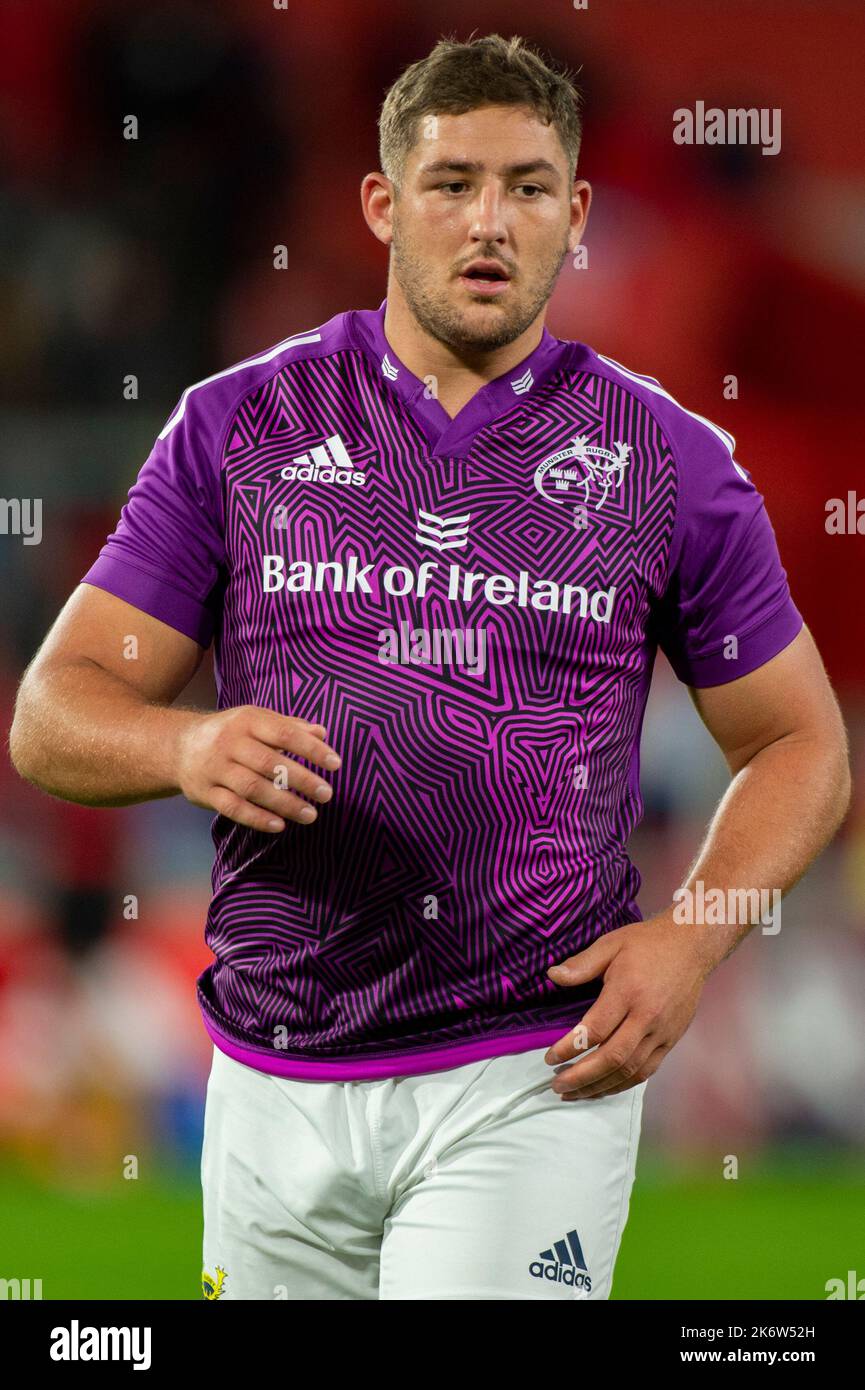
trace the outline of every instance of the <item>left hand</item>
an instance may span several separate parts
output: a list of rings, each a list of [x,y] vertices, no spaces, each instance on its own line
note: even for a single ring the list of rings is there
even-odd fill
[[[575,1029],[550,1047],[543,1060],[553,1066],[596,1046],[592,1054],[556,1074],[551,1087],[567,1100],[613,1095],[642,1083],[656,1071],[664,1057],[684,1034],[692,1020],[710,967],[697,949],[692,928],[673,922],[671,911],[611,931],[547,973],[554,983],[570,986],[604,975],[602,991]]]

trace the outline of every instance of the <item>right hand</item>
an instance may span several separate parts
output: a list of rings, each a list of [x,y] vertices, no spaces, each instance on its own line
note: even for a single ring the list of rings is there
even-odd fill
[[[332,787],[313,771],[294,760],[299,757],[324,768],[327,758],[339,759],[329,771],[341,765],[338,754],[324,741],[326,727],[250,704],[203,715],[185,726],[179,738],[178,786],[190,803],[213,810],[239,824],[274,834],[283,830],[288,819],[302,825],[313,823],[318,815],[305,796],[321,804],[332,796]],[[279,773],[280,787],[273,783]],[[282,749],[293,755],[287,758]]]

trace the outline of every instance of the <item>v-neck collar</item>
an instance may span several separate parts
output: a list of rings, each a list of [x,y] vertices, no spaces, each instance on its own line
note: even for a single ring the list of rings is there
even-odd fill
[[[432,456],[459,456],[468,452],[473,438],[478,431],[518,402],[521,396],[530,392],[562,361],[573,344],[556,338],[544,327],[540,342],[529,355],[507,373],[488,382],[451,418],[436,398],[429,393],[426,383],[412,373],[398,357],[385,335],[384,322],[387,303],[386,297],[377,310],[354,310],[349,313],[349,333],[356,345],[362,349],[374,364],[382,380],[409,408],[428,439]]]

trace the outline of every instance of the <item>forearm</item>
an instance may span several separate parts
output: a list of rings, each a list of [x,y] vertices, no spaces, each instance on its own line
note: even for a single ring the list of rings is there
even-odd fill
[[[708,973],[728,955],[768,910],[770,914],[833,837],[849,807],[850,777],[846,746],[842,738],[833,742],[794,734],[762,749],[736,775],[719,804],[698,855],[681,886],[691,894],[678,893],[674,919],[686,924]],[[776,921],[767,930],[778,930]]]
[[[204,712],[152,703],[119,678],[91,662],[81,661],[53,668],[25,679],[21,687],[10,737],[10,755],[18,773],[45,792],[69,801],[95,806],[119,806],[177,794],[178,744],[184,730]]]

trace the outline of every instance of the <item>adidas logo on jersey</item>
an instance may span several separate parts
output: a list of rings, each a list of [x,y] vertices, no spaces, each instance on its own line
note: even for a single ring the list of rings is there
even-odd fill
[[[571,1229],[563,1239],[558,1240],[549,1248],[539,1253],[538,1258],[530,1263],[529,1272],[531,1276],[568,1285],[588,1293],[592,1285],[576,1229]]]
[[[309,453],[294,458],[292,463],[281,470],[280,475],[284,480],[350,486],[366,486],[365,472],[355,470],[341,437],[335,434],[328,437],[323,445],[313,447]]]

